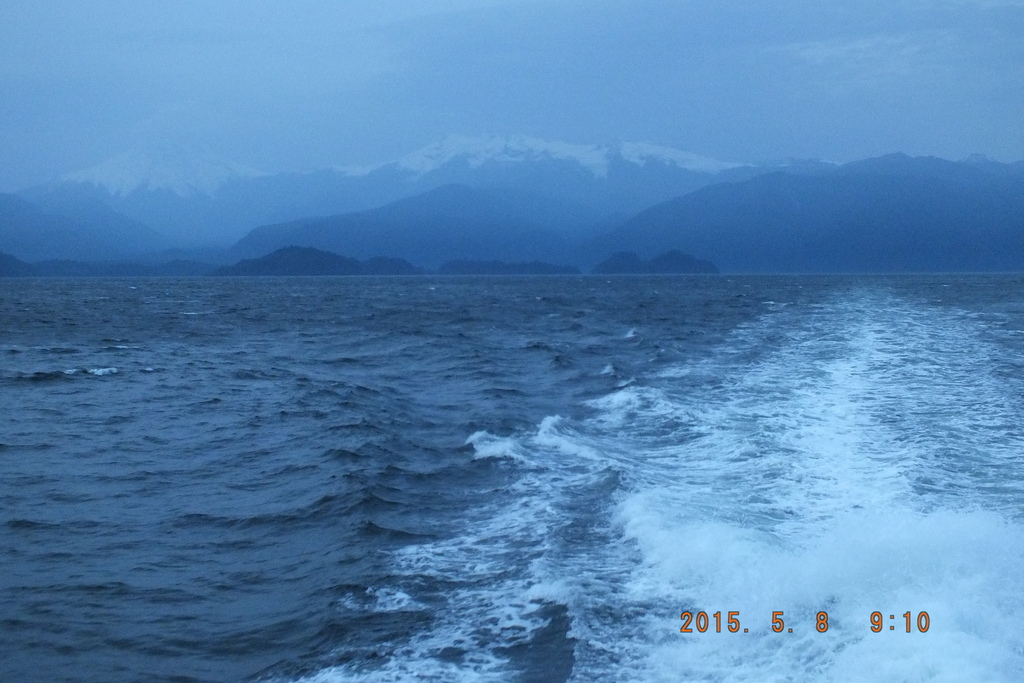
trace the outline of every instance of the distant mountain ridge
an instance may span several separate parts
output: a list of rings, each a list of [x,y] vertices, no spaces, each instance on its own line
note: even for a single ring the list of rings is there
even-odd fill
[[[598,177],[607,176],[611,164],[616,158],[641,166],[649,162],[662,163],[693,171],[715,173],[744,165],[738,163],[726,162],[671,148],[644,143],[624,142],[617,145],[584,145],[545,140],[527,136],[475,136],[451,135],[436,143],[427,146],[393,162],[364,168],[351,167],[346,171],[353,175],[366,174],[383,167],[394,166],[410,170],[420,175],[439,170],[455,161],[477,168],[488,163],[516,164],[543,161],[564,161],[577,164]]]
[[[219,268],[212,274],[222,276],[334,276],[367,275],[411,275],[420,274],[424,272],[403,259],[388,257],[376,257],[362,261],[331,252],[307,247],[288,246],[256,259],[243,260],[233,265]]]
[[[407,259],[432,268],[450,260],[563,261],[571,255],[588,234],[587,229],[596,218],[584,208],[520,192],[449,185],[372,210],[265,226],[255,229],[231,248],[230,252],[237,257],[255,257],[288,245],[313,247],[363,258],[386,254]]]
[[[126,262],[122,263],[88,263],[66,260],[53,260],[31,263],[24,262],[4,252],[0,252],[0,277],[101,277],[206,276],[382,276],[447,275],[578,275],[580,271],[575,267],[542,262],[466,261],[452,261],[444,263],[435,271],[429,271],[418,267],[401,258],[379,256],[362,261],[331,252],[307,247],[288,246],[256,259],[243,259],[232,265],[218,268],[197,262],[178,261],[157,265]]]
[[[600,262],[593,269],[594,274],[648,274],[652,275],[681,274],[715,274],[719,272],[717,267],[713,263],[692,257],[677,250],[671,250],[647,260],[641,259],[635,252],[619,252]]]
[[[372,167],[267,175],[223,165],[196,166],[210,184],[134,183],[115,173],[115,192],[94,182],[69,181],[0,198],[0,248],[24,259],[118,261],[135,257],[146,263],[201,259],[220,264],[262,256],[289,245],[325,249],[365,260],[384,253],[434,269],[446,262],[558,263],[586,269],[617,252],[635,252],[640,262],[674,249],[714,263],[726,272],[802,272],[1024,269],[1022,215],[1024,162],[1004,164],[976,155],[959,162],[897,154],[840,165],[811,160],[787,160],[759,166],[742,166],[637,142],[614,146],[578,145],[527,138],[452,137],[393,162]]]
[[[308,247],[288,246],[256,259],[245,259],[231,266],[222,267],[214,271],[213,275],[246,276],[288,276],[423,275],[431,273],[400,258],[378,256],[362,261],[328,251]],[[435,272],[441,275],[538,275],[579,274],[578,268],[534,261],[527,263],[511,263],[500,261],[450,261],[441,265]]]
[[[103,161],[89,168],[62,176],[61,181],[93,185],[106,191],[114,196],[123,196],[142,191],[168,191],[182,197],[199,194],[212,195],[224,184],[233,179],[258,177],[264,174],[254,169],[230,161],[202,156],[180,148],[165,146],[156,150],[130,150]]]
[[[733,173],[745,178],[751,168],[679,150],[642,143],[625,143],[615,146],[580,145],[519,136],[451,136],[391,162],[361,167],[348,166],[305,172],[262,173],[228,161],[192,156],[178,149],[128,152],[46,186],[30,188],[20,194],[33,201],[64,196],[97,200],[134,220],[149,225],[179,245],[231,244],[254,227],[315,216],[334,215],[375,208],[450,184],[521,191],[586,206],[607,221],[625,217],[655,203],[720,180]]]
[[[713,185],[652,207],[631,218],[599,241],[605,249],[632,249],[647,255],[675,248],[715,262],[725,272],[855,272],[1024,270],[1024,179],[1014,165],[983,165],[896,154],[847,164],[822,173],[798,175],[779,173],[761,175],[741,183]]]
[[[129,258],[164,248],[166,244],[162,237],[150,228],[116,213],[105,204],[85,199],[55,199],[41,206],[12,194],[0,194],[0,250],[25,260],[72,259],[104,261]]]

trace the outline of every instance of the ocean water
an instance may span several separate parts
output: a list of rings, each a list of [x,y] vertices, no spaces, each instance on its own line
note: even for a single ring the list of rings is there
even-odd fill
[[[0,681],[266,681],[294,683],[433,681],[957,682],[1024,681],[1024,279],[1016,276],[914,276],[910,277],[603,277],[7,280],[0,289]]]

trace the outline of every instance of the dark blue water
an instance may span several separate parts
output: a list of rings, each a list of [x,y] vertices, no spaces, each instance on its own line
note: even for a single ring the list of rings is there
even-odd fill
[[[1024,677],[1024,539],[1020,516],[1024,497],[1024,282],[1019,277],[785,278],[666,277],[8,280],[0,288],[0,679],[14,681],[679,681],[1018,681]],[[739,611],[747,633],[679,633],[681,611]],[[905,633],[902,613],[930,614],[929,632]],[[794,633],[770,631],[772,611],[783,611]],[[871,632],[870,614],[884,611],[884,632]],[[817,612],[829,611],[829,631],[814,630]]]

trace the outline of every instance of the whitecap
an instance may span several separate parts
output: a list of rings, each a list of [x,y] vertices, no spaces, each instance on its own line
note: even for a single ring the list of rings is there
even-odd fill
[[[517,441],[511,438],[497,436],[485,431],[479,431],[474,433],[466,439],[465,444],[474,446],[474,459],[479,460],[491,458],[501,459],[506,458],[516,461],[521,461],[525,459]]]

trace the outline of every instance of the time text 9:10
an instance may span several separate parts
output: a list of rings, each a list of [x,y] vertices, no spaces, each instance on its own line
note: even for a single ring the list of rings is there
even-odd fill
[[[680,633],[703,633],[710,632],[721,633],[723,626],[723,613],[719,611],[709,615],[703,611],[698,612],[685,611],[680,614],[683,622]],[[924,633],[930,629],[930,617],[927,611],[918,612],[915,620],[912,612],[908,611],[901,615],[905,633],[912,633],[916,627],[917,632]],[[725,630],[730,633],[749,632],[749,628],[742,628],[739,618],[740,611],[728,611],[725,617]],[[772,611],[771,616],[771,630],[776,633],[793,633],[793,628],[785,626],[784,611]],[[875,611],[869,615],[870,631],[877,633],[885,630],[886,621],[883,612]],[[827,612],[821,611],[816,614],[815,630],[823,634],[829,630],[829,616]],[[896,614],[889,614],[888,619],[892,622],[887,630],[896,631]]]

